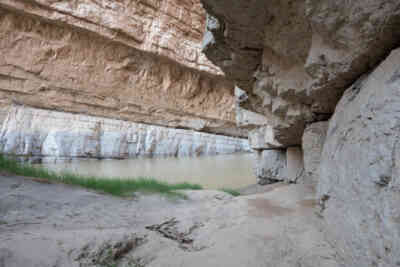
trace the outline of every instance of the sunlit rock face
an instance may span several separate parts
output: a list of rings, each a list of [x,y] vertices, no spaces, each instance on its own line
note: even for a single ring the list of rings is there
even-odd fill
[[[113,119],[32,108],[21,106],[12,106],[8,110],[0,132],[0,151],[4,153],[24,156],[66,158],[80,157],[101,158],[130,158],[140,156],[192,156],[224,154],[249,151],[248,139],[237,138],[206,133],[196,132],[192,130],[176,129]]]
[[[0,0],[0,100],[3,107],[13,102],[41,108],[99,116],[178,128],[183,128],[234,136],[246,136],[246,130],[238,129],[235,124],[235,105],[233,84],[225,78],[219,68],[213,65],[201,52],[201,40],[205,28],[206,14],[197,0],[185,0],[163,1],[159,0],[121,1],[94,1],[84,0],[72,1],[36,0],[32,1],[14,0]]]
[[[227,77],[231,79],[248,94],[248,100],[241,103],[242,107],[264,115],[272,129],[274,138],[283,147],[301,144],[302,133],[307,123],[328,119],[332,113],[344,90],[360,76],[378,64],[400,41],[400,1],[376,0],[356,1],[334,0],[267,1],[259,0],[242,1],[232,0],[201,0],[209,15],[208,30],[203,41],[203,48],[208,57],[226,73]]]

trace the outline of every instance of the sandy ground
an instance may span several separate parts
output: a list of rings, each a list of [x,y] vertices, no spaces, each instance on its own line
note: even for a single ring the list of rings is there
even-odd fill
[[[302,185],[273,185],[258,191],[259,193],[234,198],[226,193],[215,191],[185,191],[188,199],[171,199],[157,195],[138,195],[134,197],[123,199],[88,191],[84,189],[60,184],[49,184],[19,177],[0,176],[0,267],[115,266],[240,266],[303,267],[339,267],[337,255],[324,240],[316,210],[312,190]]]

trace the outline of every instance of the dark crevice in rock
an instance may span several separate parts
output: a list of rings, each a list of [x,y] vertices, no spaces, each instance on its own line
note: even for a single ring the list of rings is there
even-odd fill
[[[320,214],[322,215],[326,208],[326,204],[329,199],[330,199],[330,195],[324,194],[320,199],[319,203],[320,209]]]
[[[392,179],[390,176],[380,176],[378,181],[375,182],[378,186],[383,187],[384,187],[388,186]]]

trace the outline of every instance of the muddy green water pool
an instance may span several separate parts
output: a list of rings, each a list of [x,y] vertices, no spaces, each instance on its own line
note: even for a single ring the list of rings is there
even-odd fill
[[[186,182],[199,184],[208,189],[219,189],[224,188],[239,189],[256,183],[256,178],[253,172],[252,167],[254,163],[254,154],[249,153],[245,154],[239,154],[208,156],[194,157],[183,157],[179,158],[173,157],[163,157],[141,158],[118,160],[113,159],[109,160],[81,159],[76,159],[68,161],[41,163],[42,166],[55,171],[71,171],[78,174],[99,176],[127,178],[143,177],[147,177],[171,183]]]

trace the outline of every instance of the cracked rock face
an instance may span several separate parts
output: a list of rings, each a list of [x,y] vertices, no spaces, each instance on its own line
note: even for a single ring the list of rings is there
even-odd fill
[[[348,266],[378,266],[382,267],[399,266],[400,250],[400,150],[399,142],[400,116],[399,110],[400,96],[400,50],[396,49],[374,72],[362,78],[346,91],[338,105],[334,115],[330,121],[321,159],[320,172],[320,180],[318,186],[318,195],[324,202],[324,210],[322,214],[328,225],[328,236],[335,242]]]
[[[241,103],[242,107],[264,115],[273,129],[273,135],[282,147],[301,144],[301,139],[306,123],[328,119],[344,90],[361,75],[379,63],[400,40],[400,2],[384,0],[351,1],[337,0],[264,1],[260,0],[243,1],[225,0],[218,1],[210,0],[201,0],[209,15],[208,32],[203,43],[203,48],[207,56],[226,73],[227,77],[235,81],[237,85],[248,93],[248,101]]]
[[[225,79],[218,67],[209,62],[201,52],[201,40],[205,26],[206,14],[197,0],[171,1],[149,0],[132,1],[42,0],[29,1],[15,0],[0,0],[0,104],[4,106],[14,102],[40,108],[114,118],[137,122],[237,136],[246,136],[246,131],[237,128],[235,124],[233,84]]]

